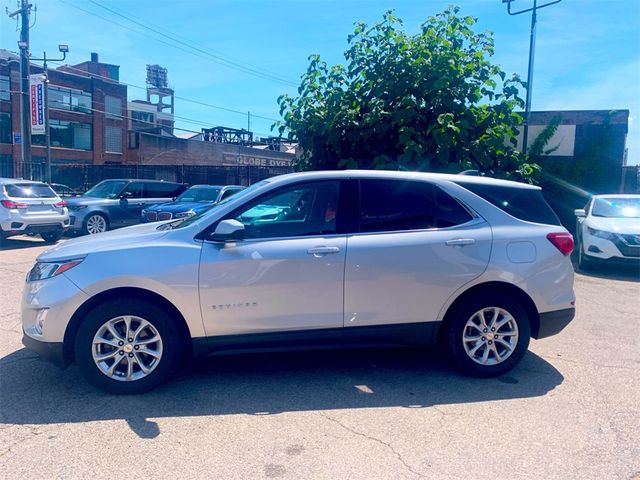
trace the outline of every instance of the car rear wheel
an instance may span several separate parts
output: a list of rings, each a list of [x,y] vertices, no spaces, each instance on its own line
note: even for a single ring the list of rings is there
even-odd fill
[[[75,355],[76,361],[88,381],[100,388],[111,393],[122,394],[134,394],[146,392],[166,381],[179,365],[182,354],[182,343],[179,331],[173,321],[163,310],[148,302],[136,300],[121,300],[101,304],[92,310],[81,325],[75,339]]]
[[[526,352],[530,341],[530,321],[524,308],[516,301],[506,296],[495,294],[475,295],[456,306],[448,316],[444,340],[447,353],[459,369],[466,374],[485,377],[501,375],[512,369],[521,359]]]
[[[62,231],[53,231],[51,232],[43,232],[40,234],[44,241],[51,244],[56,243],[62,237],[63,233]]]
[[[99,213],[95,213],[90,215],[84,223],[83,229],[85,234],[90,234],[90,235],[104,232],[108,229],[108,224],[107,220],[104,215]]]

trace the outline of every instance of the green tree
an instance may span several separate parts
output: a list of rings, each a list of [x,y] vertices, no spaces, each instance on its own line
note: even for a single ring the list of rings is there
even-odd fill
[[[277,98],[283,120],[276,124],[282,134],[287,131],[290,138],[297,140],[303,152],[299,162],[300,169],[365,168],[456,172],[466,169],[475,169],[490,175],[507,177],[516,176],[529,177],[535,170],[515,148],[515,136],[523,118],[513,110],[524,105],[517,91],[522,83],[517,75],[507,77],[504,71],[489,60],[495,50],[491,32],[477,33],[473,30],[476,18],[459,15],[459,7],[450,7],[443,12],[428,19],[415,36],[402,31],[402,22],[390,11],[385,14],[382,21],[370,27],[358,22],[348,40],[344,64],[330,66],[317,55],[311,55],[309,67],[303,76],[297,97],[284,95]]]

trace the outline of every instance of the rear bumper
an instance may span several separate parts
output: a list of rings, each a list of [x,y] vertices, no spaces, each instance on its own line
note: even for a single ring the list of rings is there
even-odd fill
[[[63,351],[63,342],[45,342],[34,339],[23,332],[22,342],[25,347],[41,356],[44,359],[63,369],[65,366]]]
[[[539,322],[537,327],[532,332],[532,337],[536,339],[545,338],[556,334],[563,330],[573,319],[575,316],[575,308],[571,308],[567,309],[559,310],[539,314]]]

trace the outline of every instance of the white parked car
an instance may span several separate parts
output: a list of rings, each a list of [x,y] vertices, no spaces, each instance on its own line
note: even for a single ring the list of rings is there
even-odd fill
[[[539,187],[480,177],[397,172],[340,171],[284,175],[259,182],[211,208],[189,218],[141,225],[67,241],[39,256],[26,281],[22,306],[24,345],[63,366],[75,361],[90,382],[114,393],[138,393],[157,386],[182,364],[181,358],[245,351],[443,344],[453,363],[466,373],[479,376],[499,375],[514,367],[526,352],[531,337],[542,338],[560,332],[574,317],[573,269],[569,258],[574,241],[543,198]]]
[[[38,234],[48,243],[54,243],[60,239],[64,232],[69,226],[69,216],[66,204],[50,186],[41,182],[16,179],[0,178],[0,244],[8,237],[23,234],[34,235]]]
[[[615,195],[594,195],[584,209],[574,210],[577,218],[577,248],[579,267],[584,268],[598,261],[604,262],[640,265],[640,195],[622,194]]]

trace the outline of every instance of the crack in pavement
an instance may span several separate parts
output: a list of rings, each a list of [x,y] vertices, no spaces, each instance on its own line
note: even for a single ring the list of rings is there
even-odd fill
[[[358,431],[342,423],[341,421],[323,413],[324,412],[316,412],[323,417],[335,423],[352,434],[363,437],[369,440],[373,441],[382,445],[388,448],[396,457],[401,464],[409,471],[420,478],[427,478],[422,474],[415,470],[409,465],[408,465],[399,452],[397,452],[391,444],[384,441],[375,437],[373,437]]]

